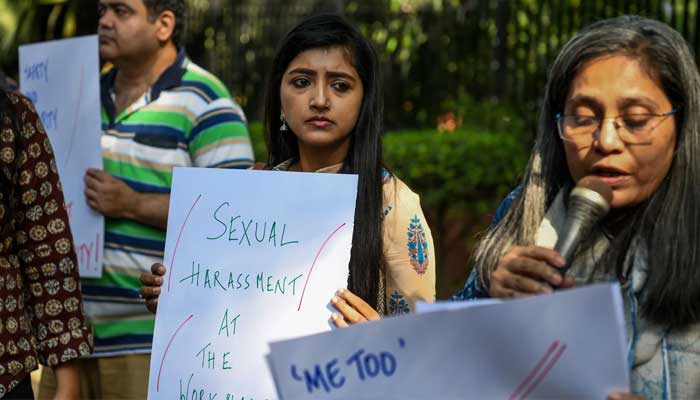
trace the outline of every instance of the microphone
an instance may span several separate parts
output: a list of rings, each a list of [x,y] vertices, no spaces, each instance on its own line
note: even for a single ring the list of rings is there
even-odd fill
[[[579,244],[588,237],[592,229],[609,211],[612,198],[612,189],[601,180],[591,176],[586,176],[578,181],[576,186],[569,195],[563,234],[558,237],[555,249],[566,260],[566,266],[560,270],[563,277],[569,268]]]

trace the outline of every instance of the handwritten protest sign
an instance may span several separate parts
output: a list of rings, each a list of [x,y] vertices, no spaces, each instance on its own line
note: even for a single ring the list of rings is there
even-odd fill
[[[81,277],[100,277],[102,273],[104,218],[87,205],[84,194],[84,177],[87,167],[102,168],[102,161],[100,141],[101,133],[98,47],[97,36],[90,36],[19,46],[20,82],[21,90],[34,104],[52,144],[67,206]]]
[[[358,325],[345,329],[270,344],[269,362],[281,399],[433,399],[469,399],[604,398],[610,390],[628,390],[628,383],[622,303],[619,286],[614,284],[602,284],[579,289],[567,290],[550,295],[463,308],[412,315]]]
[[[274,384],[265,362],[269,341],[300,336],[330,329],[328,303],[336,290],[347,285],[357,186],[356,175],[295,173],[270,171],[244,171],[190,168],[175,168],[173,178],[165,253],[166,273],[159,301],[150,371],[149,399],[191,399],[210,398],[240,400],[276,398]]]
[[[488,298],[486,299],[468,301],[454,301],[428,302],[421,301],[416,303],[416,313],[425,313],[439,311],[459,310],[465,308],[496,304],[501,303],[508,300],[505,300]]]

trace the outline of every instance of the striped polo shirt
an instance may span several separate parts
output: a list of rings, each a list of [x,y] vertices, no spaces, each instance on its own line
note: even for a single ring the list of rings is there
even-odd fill
[[[178,166],[193,167],[249,168],[253,162],[253,153],[243,110],[232,100],[224,85],[215,76],[191,62],[181,50],[176,60],[144,95],[119,115],[114,115],[113,87],[116,74],[115,68],[101,76],[102,126],[102,145],[104,170],[123,181],[137,192],[170,193],[173,168]],[[164,262],[165,231],[125,219],[106,218],[104,244],[104,271],[101,279],[82,279],[82,288],[87,314],[91,320],[95,336],[95,357],[133,353],[150,353],[155,317],[147,311],[143,301],[139,298],[140,274],[156,262]]]

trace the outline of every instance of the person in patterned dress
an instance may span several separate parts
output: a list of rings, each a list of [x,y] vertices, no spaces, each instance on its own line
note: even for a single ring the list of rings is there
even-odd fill
[[[93,340],[91,331],[82,314],[82,302],[76,256],[56,164],[48,137],[31,102],[25,97],[0,89],[0,208],[0,399],[20,399],[33,398],[29,373],[41,363],[54,369],[58,380],[57,399],[78,399],[80,390],[78,372],[73,360],[91,353]]]
[[[265,124],[269,154],[267,167],[274,170],[328,173],[353,173],[359,176],[348,288],[340,290],[330,301],[337,311],[331,318],[335,325],[341,326],[378,318],[382,315],[393,315],[411,312],[416,301],[433,301],[435,297],[435,260],[432,236],[421,208],[419,197],[404,183],[382,166],[382,120],[383,100],[377,56],[369,41],[340,17],[326,14],[308,18],[291,30],[283,40],[273,62],[266,95]],[[151,273],[142,274],[141,293],[151,311],[155,312],[165,267],[161,264],[154,264]]]

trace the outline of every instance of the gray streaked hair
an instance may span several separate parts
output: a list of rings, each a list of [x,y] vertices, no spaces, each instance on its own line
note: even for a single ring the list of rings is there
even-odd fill
[[[474,262],[482,286],[488,288],[490,274],[496,267],[502,255],[511,247],[533,245],[536,230],[559,189],[573,184],[567,165],[563,144],[558,136],[554,116],[563,111],[572,81],[588,62],[602,57],[622,55],[637,59],[643,68],[661,87],[673,106],[680,111],[674,115],[676,123],[676,147],[670,171],[650,199],[636,207],[629,216],[635,222],[618,234],[601,262],[603,268],[615,268],[619,277],[622,273],[622,264],[634,236],[639,236],[648,247],[650,274],[647,286],[647,297],[643,309],[647,316],[657,321],[678,325],[700,320],[700,310],[692,304],[700,304],[700,164],[697,159],[700,154],[700,79],[696,65],[686,42],[680,34],[662,22],[636,16],[623,16],[597,22],[580,31],[565,44],[551,67],[539,120],[537,136],[530,159],[520,183],[520,189],[503,219],[487,232],[475,251]]]

